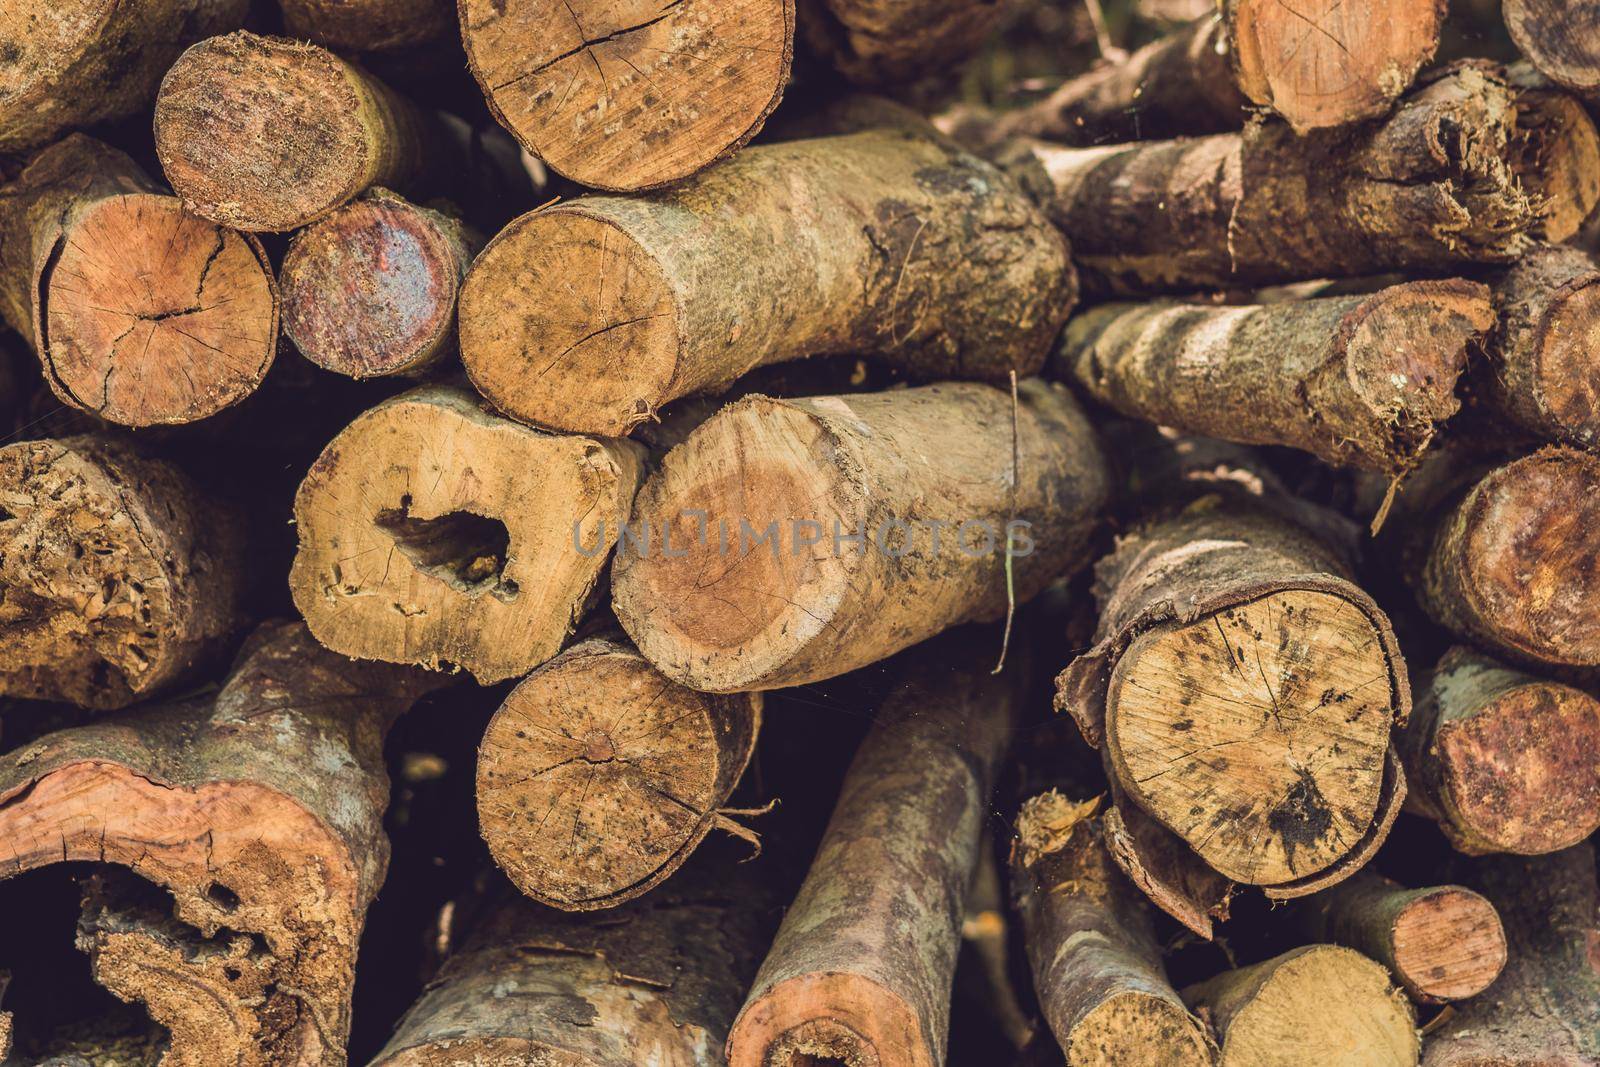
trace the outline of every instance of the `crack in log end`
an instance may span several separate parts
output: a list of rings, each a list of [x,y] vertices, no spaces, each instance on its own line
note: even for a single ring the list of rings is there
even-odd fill
[[[374,523],[393,540],[395,546],[423,573],[445,582],[458,591],[475,594],[490,590],[505,599],[514,598],[519,591],[517,584],[504,576],[510,541],[510,532],[504,522],[465,510],[453,511],[429,520],[410,515],[411,497],[404,496],[399,508],[382,510],[375,516]]]

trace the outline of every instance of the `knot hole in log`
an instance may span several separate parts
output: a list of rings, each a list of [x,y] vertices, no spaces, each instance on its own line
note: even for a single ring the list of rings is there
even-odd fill
[[[413,498],[408,494],[402,497],[399,508],[379,511],[374,523],[393,540],[395,547],[421,571],[463,592],[476,593],[487,589],[503,600],[513,599],[519,591],[516,581],[503,577],[510,540],[509,530],[502,521],[463,510],[453,511],[432,519],[414,517],[410,513]]]
[[[853,1028],[835,1019],[818,1018],[808,1020],[785,1031],[769,1047],[762,1067],[880,1067],[880,1057],[873,1043]]]

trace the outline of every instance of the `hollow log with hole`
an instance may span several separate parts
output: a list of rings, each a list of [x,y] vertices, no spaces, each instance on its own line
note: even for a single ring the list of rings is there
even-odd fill
[[[612,575],[614,611],[639,649],[665,676],[701,691],[728,692],[804,684],[866,666],[960,622],[997,620],[1065,572],[1078,568],[1112,490],[1105,456],[1083,412],[1062,388],[1032,379],[1022,384],[1016,407],[1007,393],[987,385],[955,383],[870,394],[783,400],[753,395],[728,406],[690,434],[646,484],[634,509],[634,541],[620,546]]]
[[[264,251],[255,237],[228,230],[194,214],[154,183],[127,154],[81,134],[74,134],[37,154],[14,180],[0,188],[0,311],[8,324],[33,345],[53,393],[64,403],[114,423],[137,427],[190,422],[210,416],[254,393],[273,362],[279,330],[278,291]]]
[[[477,772],[478,827],[496,861],[523,893],[543,904],[576,912],[613,907],[646,893],[672,875],[715,828],[751,836],[723,809],[752,755],[761,722],[761,694],[714,695],[695,692],[664,677],[621,638],[599,637],[579,642],[533,672],[508,695],[489,724],[479,750]]]
[[[272,623],[255,631],[220,691],[43,736],[0,759],[0,837],[14,845],[0,867],[4,878],[50,864],[87,861],[129,869],[90,901],[81,937],[98,980],[123,1000],[140,1001],[171,1038],[160,1061],[163,1067],[344,1063],[356,947],[367,907],[381,883],[389,852],[380,821],[390,793],[380,749],[387,727],[429,684],[421,673],[383,665],[356,665],[319,647],[300,624]]]
[[[1467,364],[1467,353],[1496,322],[1487,287],[1464,281],[1421,281],[1389,286],[1369,295],[1316,297],[1296,301],[1224,307],[1177,303],[1113,304],[1096,307],[1070,321],[1057,349],[1061,375],[1071,377],[1094,399],[1129,417],[1243,443],[1284,445],[1308,451],[1334,466],[1354,466],[1398,474],[1412,467],[1431,442],[1439,425],[1459,409],[1454,386]]]
[[[1075,804],[1053,789],[1023,803],[1011,852],[1012,890],[1022,917],[1027,951],[1041,1010],[1070,1067],[1210,1067],[1217,1052],[1205,1025],[1191,1014],[1168,981],[1148,902],[1118,869],[1106,847],[1097,799]]]
[[[121,708],[195,676],[245,624],[246,541],[241,520],[227,507],[207,498],[170,464],[144,457],[127,445],[102,436],[83,436],[12,443],[0,448],[0,694],[16,698],[58,700],[100,710]]]
[[[1537,855],[1569,848],[1600,829],[1600,767],[1592,755],[1600,749],[1600,700],[1582,689],[1511,668],[1462,645],[1446,652],[1430,676],[1420,679],[1416,708],[1399,742],[1411,788],[1407,807],[1434,820],[1456,849],[1471,854],[1502,852]]]
[[[728,1039],[728,1067],[803,1067],[820,1062],[940,1067],[946,1058],[952,985],[965,898],[974,871],[993,786],[1021,701],[1025,664],[1015,661],[993,674],[998,634],[988,629],[950,634],[906,655],[898,687],[883,706],[846,774],[840,797],[804,884],[789,909]]]
[[[1447,68],[1410,94],[1386,120],[1329,140],[1302,141],[1284,123],[1255,124],[1242,133],[1141,144],[1070,148],[1034,141],[1013,142],[1002,161],[1036,196],[1068,236],[1087,291],[1131,294],[1266,285],[1287,281],[1411,270],[1438,273],[1466,263],[1513,263],[1540,238],[1557,243],[1573,235],[1600,197],[1600,139],[1583,109],[1559,105],[1550,95],[1521,95],[1497,67],[1475,64]]]
[[[524,674],[558,652],[584,613],[630,508],[644,468],[644,448],[624,440],[551,435],[491,414],[481,399],[458,387],[432,384],[403,394],[366,411],[332,440],[306,476],[295,497],[295,518],[300,544],[290,575],[291,593],[312,631],[328,648],[352,657],[468,671],[484,685]]]
[[[942,138],[920,118],[887,112],[892,126],[755,147],[684,185],[650,198],[588,197],[525,215],[503,230],[479,256],[462,290],[460,320],[462,356],[473,383],[502,410],[524,421],[573,432],[621,434],[654,417],[661,404],[688,394],[723,391],[739,376],[764,364],[840,352],[879,356],[926,379],[944,377],[1005,381],[1008,373],[1035,374],[1075,299],[1075,280],[1063,240],[1006,176]]]

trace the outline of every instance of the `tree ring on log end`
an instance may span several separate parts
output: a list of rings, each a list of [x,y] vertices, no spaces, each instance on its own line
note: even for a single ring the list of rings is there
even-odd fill
[[[1079,1021],[1073,1031],[1066,1058],[1070,1067],[1171,1067],[1209,1065],[1215,1060],[1213,1051],[1207,1047],[1194,1019],[1168,996],[1126,990],[1108,998],[1097,1005]],[[1172,1059],[1173,1051],[1182,1048],[1187,1054],[1180,1060]],[[1160,1031],[1159,1039],[1151,1035],[1152,1028]]]
[[[1447,885],[1409,900],[1394,918],[1391,934],[1396,975],[1432,1000],[1447,1002],[1473,997],[1486,990],[1500,973],[1506,960],[1505,934],[1496,909],[1485,898],[1470,890]]]

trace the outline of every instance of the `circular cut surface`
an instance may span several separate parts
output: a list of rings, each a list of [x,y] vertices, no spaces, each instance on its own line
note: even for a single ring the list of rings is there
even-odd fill
[[[1536,682],[1506,691],[1475,715],[1442,723],[1435,739],[1446,803],[1459,814],[1459,821],[1498,850],[1521,854],[1541,854],[1571,847],[1600,827],[1600,701],[1576,688],[1549,682]]]
[[[303,355],[325,369],[359,378],[405,371],[418,354],[431,354],[450,326],[459,284],[449,243],[424,213],[381,200],[363,199],[346,205],[299,233],[283,261],[284,329]]]
[[[462,358],[473,384],[499,408],[524,421],[561,430],[618,436],[647,420],[666,398],[678,356],[677,316],[672,296],[653,258],[621,229],[606,221],[572,210],[555,209],[524,215],[501,232],[477,258],[461,290],[460,324]]]
[[[792,0],[461,0],[462,35],[471,68],[504,123],[528,149],[561,174],[590,187],[627,191],[657,186],[690,175],[752,137],[779,100],[789,72],[794,18]]]
[[[1066,1061],[1072,1067],[1210,1067],[1215,1058],[1204,1042],[1198,1025],[1181,1006],[1169,999],[1140,992],[1123,992],[1099,1004],[1074,1028]]]
[[[1272,107],[1298,129],[1332,126],[1382,114],[1408,86],[1423,63],[1433,55],[1438,39],[1440,11],[1432,1],[1397,4],[1387,0],[1236,0],[1236,61],[1242,91],[1257,103]]]
[[[1498,976],[1506,960],[1505,935],[1498,915],[1492,904],[1475,892],[1457,887],[1443,887],[1409,902],[1395,919],[1392,933],[1396,970],[1420,991],[1439,1001],[1463,1000],[1484,991]]]
[[[1395,715],[1389,666],[1377,631],[1360,607],[1323,591],[1290,590],[1270,594],[1187,625],[1158,627],[1135,638],[1116,665],[1107,702],[1107,740],[1121,780],[1140,806],[1183,838],[1217,871],[1239,882],[1268,886],[1316,874],[1349,851],[1366,834],[1378,804],[1386,746]]]
[[[245,230],[284,231],[302,226],[360,192],[374,150],[362,125],[362,104],[344,62],[322,49],[288,40],[234,34],[207,39],[186,50],[165,76],[155,106],[155,144],[167,180],[190,208],[210,219]]]
[[[920,1021],[904,1000],[867,976],[842,972],[816,972],[784,980],[747,1005],[739,1015],[728,1042],[730,1067],[934,1067]]]
[[[1560,91],[1524,91],[1517,100],[1517,126],[1518,150],[1512,161],[1515,171],[1525,187],[1544,204],[1537,234],[1551,243],[1562,242],[1576,234],[1600,199],[1600,135],[1582,103]]]
[[[667,863],[705,836],[716,804],[721,756],[707,702],[724,698],[702,695],[670,681],[635,656],[589,655],[531,675],[513,690],[491,722],[480,749],[477,784],[478,808],[485,836],[497,862],[525,894],[559,907],[604,907],[609,898],[670,873]]]
[[[1277,966],[1227,1028],[1221,1062],[1227,1067],[1403,1067],[1417,1063],[1420,1048],[1412,1012],[1403,995],[1393,988],[1385,968],[1349,949],[1320,944]]]
[[[1600,277],[1591,277],[1569,288],[1549,306],[1543,324],[1542,342],[1537,351],[1537,382],[1545,406],[1555,420],[1572,431],[1584,445],[1600,443],[1600,374],[1596,371],[1594,353],[1600,352]]]
[[[276,296],[266,260],[252,240],[187,212],[174,196],[127,194],[100,201],[81,217],[59,247],[57,257],[42,278],[45,346],[51,377],[75,403],[109,421],[132,426],[189,422],[211,415],[253,393],[270,367],[278,338]]]
[[[1351,353],[1350,383],[1377,415],[1395,424],[1391,431],[1395,437],[1421,438],[1406,442],[1407,451],[1418,451],[1432,435],[1434,423],[1447,419],[1460,408],[1454,391],[1457,378],[1466,365],[1468,344],[1494,324],[1493,312],[1485,291],[1453,283],[1420,282],[1387,287],[1363,303],[1346,349]]]
[[[1503,0],[1501,11],[1508,30],[1520,53],[1530,58],[1538,70],[1554,80],[1579,91],[1600,90],[1600,3],[1595,0]]]

